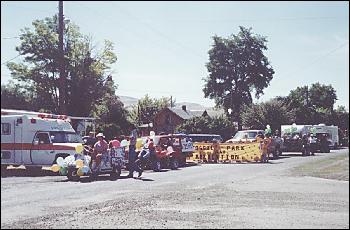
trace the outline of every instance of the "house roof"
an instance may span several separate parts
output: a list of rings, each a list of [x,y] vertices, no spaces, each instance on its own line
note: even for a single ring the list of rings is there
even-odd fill
[[[179,108],[167,108],[171,111],[180,117],[185,120],[195,117],[196,115],[192,113],[193,112],[186,110],[185,112],[183,109]]]

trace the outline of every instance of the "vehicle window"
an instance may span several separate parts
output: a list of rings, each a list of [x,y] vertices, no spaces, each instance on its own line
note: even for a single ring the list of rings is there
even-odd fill
[[[1,123],[1,135],[10,135],[11,133],[11,124],[9,123]]]
[[[75,133],[63,132],[50,132],[51,139],[53,143],[83,143],[81,136]]]
[[[248,132],[248,138],[250,139],[254,139],[257,135],[259,133],[255,132]]]
[[[48,133],[38,133],[36,136],[37,140],[38,138],[39,144],[48,144],[50,143],[50,139],[49,138]]]

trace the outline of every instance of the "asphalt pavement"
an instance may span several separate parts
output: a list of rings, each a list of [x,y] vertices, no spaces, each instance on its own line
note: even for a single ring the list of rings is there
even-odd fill
[[[90,182],[86,177],[77,182],[68,181],[66,177],[49,175],[33,176],[15,173],[1,178],[1,228],[328,228],[349,229],[349,181],[335,180],[292,174],[294,168],[306,162],[318,161],[334,156],[349,155],[349,149],[333,150],[329,153],[317,153],[316,156],[302,157],[300,153],[284,153],[281,158],[266,163],[216,164],[190,164],[177,170],[165,170],[161,172],[145,171],[141,178],[126,178],[127,172],[123,172],[119,180],[111,181],[108,176],[100,176],[96,181]]]

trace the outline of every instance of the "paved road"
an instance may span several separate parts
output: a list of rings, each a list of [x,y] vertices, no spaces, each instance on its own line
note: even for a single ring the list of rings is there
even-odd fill
[[[111,181],[106,177],[101,176],[98,181],[90,182],[83,180],[79,182],[70,182],[61,176],[27,177],[7,177],[1,179],[1,228],[332,228],[349,228],[349,181],[341,181],[310,177],[304,177],[293,175],[290,170],[303,163],[315,161],[337,155],[349,155],[348,149],[344,149],[302,158],[299,154],[291,153],[282,158],[266,164],[205,164],[186,167],[175,171],[153,172],[145,172],[141,179],[129,179],[124,176],[116,181]]]

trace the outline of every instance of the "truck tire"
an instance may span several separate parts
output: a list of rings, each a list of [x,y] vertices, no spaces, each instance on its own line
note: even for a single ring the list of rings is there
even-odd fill
[[[121,172],[121,167],[119,166],[115,167],[114,167],[112,172],[110,174],[110,179],[113,180],[118,180],[120,178]]]
[[[154,161],[153,166],[153,171],[157,172],[161,171],[161,163],[158,159]]]
[[[281,156],[282,152],[278,146],[273,153],[273,159],[277,159]]]
[[[179,163],[177,159],[175,158],[174,158],[170,160],[170,167],[173,171],[174,170],[178,169],[179,165]]]

